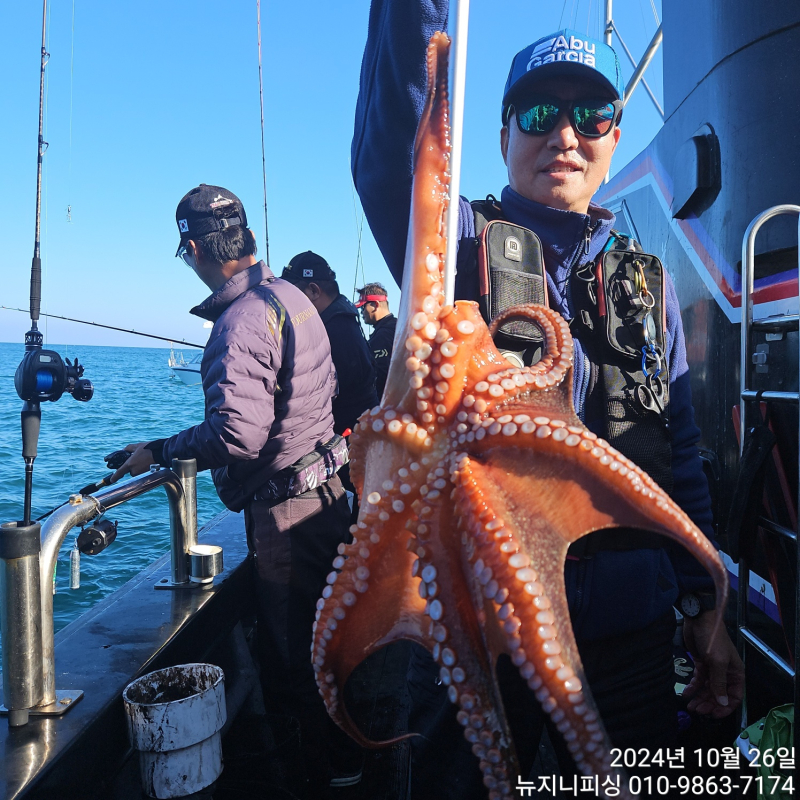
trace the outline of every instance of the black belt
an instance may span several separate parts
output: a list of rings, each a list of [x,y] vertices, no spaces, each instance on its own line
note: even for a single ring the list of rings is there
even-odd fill
[[[263,482],[255,493],[255,499],[279,502],[303,494],[327,483],[349,459],[347,444],[345,439],[335,434],[331,439],[320,445],[313,451],[292,464],[279,471]]]

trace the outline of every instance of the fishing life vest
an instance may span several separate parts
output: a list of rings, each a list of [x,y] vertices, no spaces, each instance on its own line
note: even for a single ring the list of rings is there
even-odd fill
[[[657,257],[643,253],[635,240],[614,230],[599,257],[575,268],[570,280],[573,314],[570,328],[579,339],[591,364],[588,397],[598,390],[602,392],[606,440],[653,477],[667,493],[672,489],[671,452],[669,421],[669,381],[666,354],[665,280],[663,266]],[[540,240],[532,230],[504,221],[498,202],[490,194],[485,200],[472,202],[476,236],[473,247],[466,250],[461,287],[477,271],[480,310],[487,324],[502,311],[514,305],[533,303],[548,306],[546,277]],[[543,338],[538,326],[526,320],[509,320],[500,327],[494,339],[498,348],[512,364],[529,365],[539,360]],[[470,297],[475,293],[461,291],[457,281],[457,296]]]

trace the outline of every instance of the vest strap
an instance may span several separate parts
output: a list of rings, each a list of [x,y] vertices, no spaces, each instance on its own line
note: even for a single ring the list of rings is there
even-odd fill
[[[588,262],[574,270],[571,280],[575,316],[569,325],[580,338],[592,366],[590,392],[601,390],[607,441],[651,475],[666,492],[672,490],[671,439],[669,424],[669,378],[666,359],[666,315],[664,270],[659,258],[645,253],[634,239],[612,230],[608,244],[595,263]],[[500,205],[491,194],[484,200],[472,202],[476,239],[461,243],[456,289],[458,298],[477,299],[487,324],[506,308],[523,303],[547,304],[547,287],[541,243],[533,231],[504,221]],[[535,363],[529,357],[541,347],[542,335],[530,322],[509,320],[494,339],[505,356],[520,363]]]

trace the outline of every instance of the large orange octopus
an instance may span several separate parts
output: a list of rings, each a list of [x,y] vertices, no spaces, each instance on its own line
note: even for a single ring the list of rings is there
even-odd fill
[[[481,768],[490,798],[512,798],[518,775],[515,756],[494,671],[499,654],[507,653],[558,729],[582,772],[605,778],[619,777],[611,766],[610,744],[585,681],[567,606],[563,570],[568,545],[592,531],[613,526],[637,527],[668,536],[684,544],[716,579],[718,609],[724,607],[727,590],[725,571],[714,547],[648,475],[579,422],[572,405],[573,342],[566,321],[555,312],[540,306],[520,306],[506,312],[488,329],[475,302],[443,305],[444,222],[448,199],[448,159],[447,36],[435,34],[428,49],[428,98],[416,139],[412,205],[401,309],[388,381],[381,405],[363,415],[352,438],[352,476],[363,502],[351,545],[341,546],[318,607],[311,655],[321,694],[334,721],[364,746],[373,746],[352,722],[341,702],[342,688],[353,669],[369,654],[400,638],[426,646],[442,669],[440,675]],[[535,321],[545,336],[544,358],[530,368],[516,368],[506,361],[493,344],[492,331],[511,316]]]

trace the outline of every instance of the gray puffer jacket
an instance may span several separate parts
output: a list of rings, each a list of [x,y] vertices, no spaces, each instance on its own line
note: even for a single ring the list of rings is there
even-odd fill
[[[329,439],[334,431],[331,404],[336,382],[327,335],[319,315],[304,294],[292,284],[276,278],[262,261],[232,278],[190,313],[215,322],[201,364],[206,420],[167,439],[153,442],[150,447],[159,463],[168,466],[173,458],[196,458],[199,470],[211,468],[219,496],[228,507],[239,511],[264,481]]]

